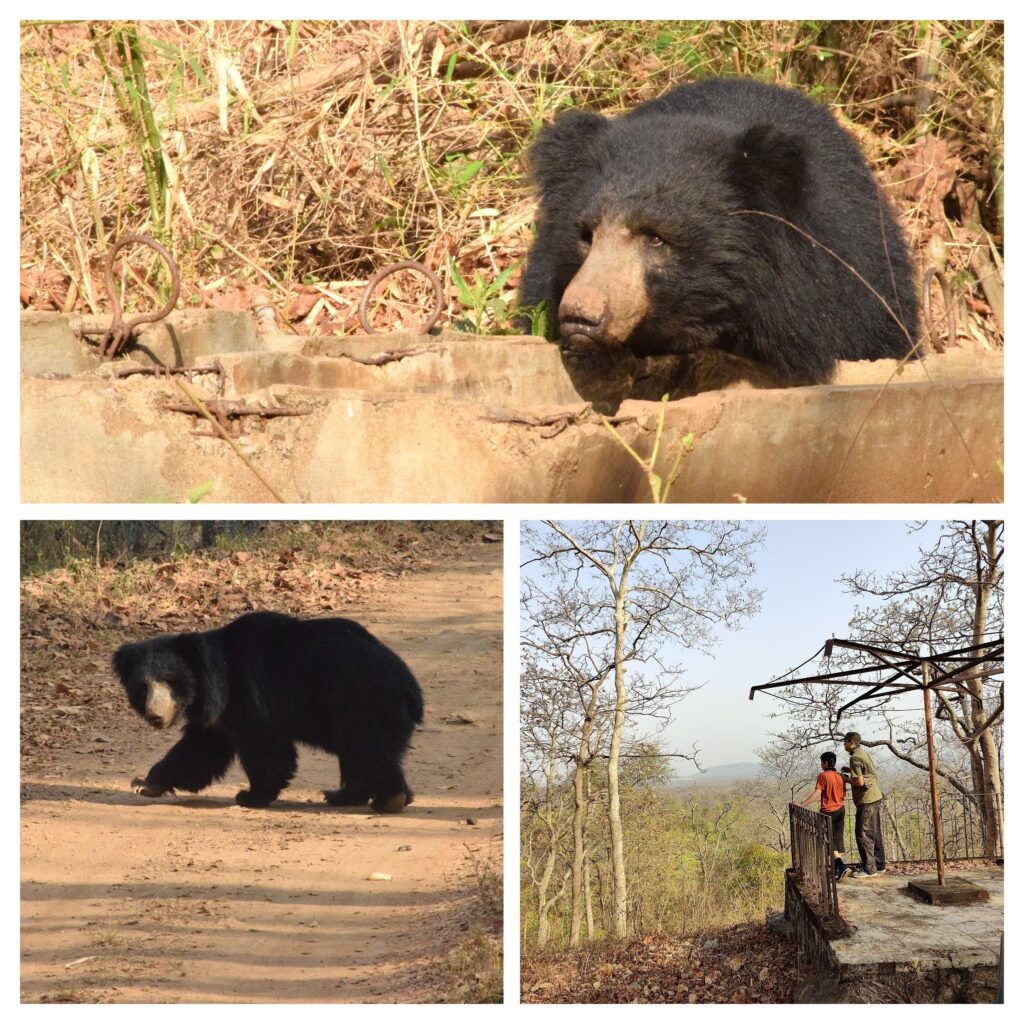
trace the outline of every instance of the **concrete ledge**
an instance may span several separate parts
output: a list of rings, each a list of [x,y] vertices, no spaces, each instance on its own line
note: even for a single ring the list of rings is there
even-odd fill
[[[349,339],[312,339],[301,347],[255,336],[247,316],[205,313],[155,326],[143,336],[149,351],[175,366],[219,357],[228,371],[228,397],[301,406],[311,415],[268,423],[243,437],[240,444],[290,501],[329,502],[648,502],[650,487],[639,466],[580,395],[556,348],[540,339],[405,335]],[[1000,360],[972,359],[961,353],[916,363],[894,378],[892,365],[867,364],[879,383],[709,391],[663,404],[631,398],[617,403],[619,437],[643,457],[650,455],[661,416],[665,416],[658,472],[665,476],[680,446],[693,439],[670,495],[673,502],[991,502],[1003,500],[1003,388]],[[82,367],[83,352],[66,319],[53,313],[40,329],[40,314],[25,320],[22,390],[22,498],[28,502],[92,502],[183,501],[200,484],[213,483],[207,502],[259,502],[271,496],[223,441],[192,437],[188,418],[162,408],[182,395],[171,383],[138,376],[112,382],[110,364]],[[405,347],[424,348],[418,355],[374,367],[350,359]],[[62,351],[67,373],[53,370]]]
[[[998,992],[1000,940],[1003,928],[1002,871],[993,867],[970,872],[971,880],[991,892],[991,902],[961,906],[932,906],[913,899],[907,892],[908,877],[888,874],[865,880],[844,882],[840,887],[841,913],[851,930],[847,937],[829,938],[788,872],[786,879],[786,917],[802,950],[815,967],[815,975],[800,990],[798,1002],[994,1002]]]

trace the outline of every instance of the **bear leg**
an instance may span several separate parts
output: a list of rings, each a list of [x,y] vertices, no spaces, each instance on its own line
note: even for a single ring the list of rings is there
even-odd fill
[[[340,780],[340,788],[336,790],[324,791],[325,798],[328,803],[335,806],[365,806],[373,794],[366,778],[359,765],[353,763],[350,758],[339,756]]]
[[[167,787],[148,781],[146,777],[138,776],[131,780],[131,788],[136,794],[151,798],[158,797],[167,793],[174,794],[175,790],[171,787]]]
[[[235,755],[234,748],[225,734],[218,730],[187,726],[181,738],[168,752],[165,757],[151,768],[146,777],[131,780],[134,792],[147,797],[155,797],[176,789],[197,793],[223,777]]]
[[[296,749],[293,743],[260,737],[239,751],[239,759],[249,779],[250,786],[249,790],[240,790],[236,795],[236,803],[245,807],[265,807],[275,800],[294,775],[297,765]]]

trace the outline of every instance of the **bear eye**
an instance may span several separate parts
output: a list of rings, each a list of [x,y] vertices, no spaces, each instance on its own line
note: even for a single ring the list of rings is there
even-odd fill
[[[593,233],[592,228],[586,225],[581,225],[579,235],[580,241],[583,245],[588,247],[592,244],[593,238]]]
[[[655,232],[649,229],[644,229],[641,233],[644,238],[645,244],[651,247],[658,247],[664,245],[665,243],[664,239]]]

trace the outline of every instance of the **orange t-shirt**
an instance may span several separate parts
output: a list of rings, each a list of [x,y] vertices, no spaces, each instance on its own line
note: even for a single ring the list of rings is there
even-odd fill
[[[816,782],[816,789],[821,790],[821,798],[820,809],[823,813],[837,810],[844,805],[845,791],[845,780],[841,774],[833,769],[820,772]]]

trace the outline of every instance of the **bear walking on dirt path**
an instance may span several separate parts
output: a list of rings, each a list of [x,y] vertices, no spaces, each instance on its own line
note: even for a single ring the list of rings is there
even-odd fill
[[[342,618],[302,620],[278,613],[258,612],[242,616],[222,628],[206,632],[175,634],[123,645],[113,656],[113,666],[135,711],[157,730],[183,724],[183,736],[145,777],[132,780],[138,794],[152,798],[177,789],[199,792],[221,778],[237,755],[251,786],[236,793],[236,803],[248,807],[266,807],[286,788],[297,767],[296,741],[336,754],[340,765],[342,788],[324,793],[329,804],[348,806],[371,804],[375,811],[398,812],[414,799],[402,772],[401,762],[415,726],[423,721],[423,697],[414,675],[400,658],[358,623]]]
[[[542,129],[527,158],[539,193],[538,231],[528,259],[519,301],[530,307],[546,301],[567,349],[583,352],[627,347],[639,356],[691,353],[712,347],[760,362],[787,382],[827,382],[837,361],[904,357],[917,337],[917,296],[906,244],[891,210],[853,140],[822,106],[793,90],[748,80],[713,79],[679,86],[612,121],[594,112],[570,110]]]

